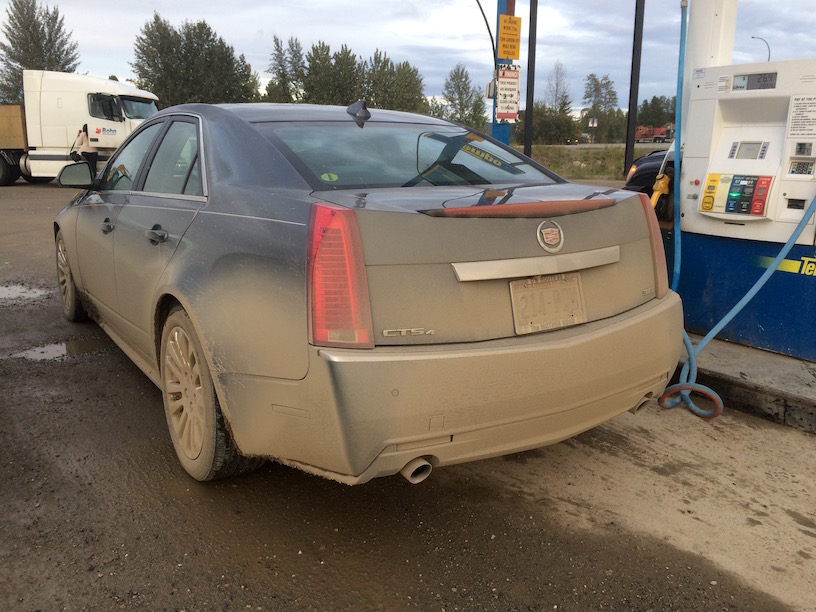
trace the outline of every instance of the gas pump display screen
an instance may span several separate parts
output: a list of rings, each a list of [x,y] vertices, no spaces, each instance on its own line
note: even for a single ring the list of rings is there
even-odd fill
[[[736,155],[736,159],[758,159],[763,142],[740,142]]]
[[[776,89],[777,73],[771,72],[769,73],[746,74],[740,75],[734,75],[733,80],[732,91],[746,91],[751,90]]]

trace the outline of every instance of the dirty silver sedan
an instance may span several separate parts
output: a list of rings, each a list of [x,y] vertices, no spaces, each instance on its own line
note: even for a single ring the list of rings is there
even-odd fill
[[[501,455],[554,443],[597,425],[660,394],[675,369],[681,349],[682,312],[678,296],[669,290],[659,229],[649,201],[638,194],[570,184],[516,152],[459,125],[419,115],[367,109],[360,103],[348,108],[295,105],[186,105],[165,110],[143,123],[94,179],[85,163],[67,166],[59,183],[84,189],[54,220],[57,267],[66,318],[75,321],[90,315],[162,391],[170,436],[182,466],[195,479],[206,480],[251,470],[268,458],[350,484],[401,472],[412,482],[422,481],[434,467]]]

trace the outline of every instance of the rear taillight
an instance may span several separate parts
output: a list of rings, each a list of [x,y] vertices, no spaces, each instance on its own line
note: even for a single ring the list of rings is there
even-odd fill
[[[667,293],[669,288],[667,267],[664,248],[659,224],[650,199],[646,194],[640,193],[639,195],[650,233],[655,281],[655,292],[657,298],[663,298]]]
[[[361,243],[354,212],[350,209],[321,202],[312,206],[309,233],[308,260],[307,264],[311,343],[320,346],[359,348],[373,348],[373,337],[369,298]]]

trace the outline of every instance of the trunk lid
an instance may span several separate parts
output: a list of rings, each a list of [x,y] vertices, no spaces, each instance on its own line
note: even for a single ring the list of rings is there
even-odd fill
[[[563,183],[517,188],[441,187],[373,190],[367,193],[340,191],[314,193],[317,198],[354,209],[362,244],[370,301],[375,345],[414,345],[484,341],[558,329],[614,316],[647,302],[656,296],[654,243],[639,195],[578,184]]]

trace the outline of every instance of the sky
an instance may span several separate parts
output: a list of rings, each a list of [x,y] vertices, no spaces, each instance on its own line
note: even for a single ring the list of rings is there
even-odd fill
[[[358,0],[235,0],[231,2],[204,0],[162,0],[131,2],[89,2],[85,0],[40,0],[42,5],[57,7],[78,46],[80,61],[77,72],[106,77],[114,74],[122,81],[133,77],[134,41],[155,12],[176,28],[186,21],[204,21],[239,54],[243,54],[265,85],[275,35],[285,41],[296,36],[306,53],[314,43],[326,42],[334,52],[345,43],[358,57],[369,59],[378,48],[396,62],[409,61],[423,76],[425,96],[440,96],[447,76],[459,62],[466,67],[474,85],[484,88],[491,78],[493,67],[490,37],[477,0],[380,0],[371,3]],[[544,99],[547,81],[557,60],[563,65],[574,109],[582,105],[585,77],[593,72],[600,78],[609,74],[623,109],[628,105],[634,24],[635,0],[539,0],[535,60],[534,99]],[[813,0],[742,0],[738,5],[733,64],[766,61],[769,46],[772,60],[816,58],[816,13]],[[638,101],[675,94],[680,31],[680,0],[646,0],[642,59]],[[515,15],[522,18],[521,65],[521,99],[523,108],[528,76],[529,0],[516,0]],[[480,0],[492,32],[496,31],[496,0]],[[0,19],[5,25],[9,1],[0,0]],[[712,4],[711,0],[690,0],[691,10]]]

